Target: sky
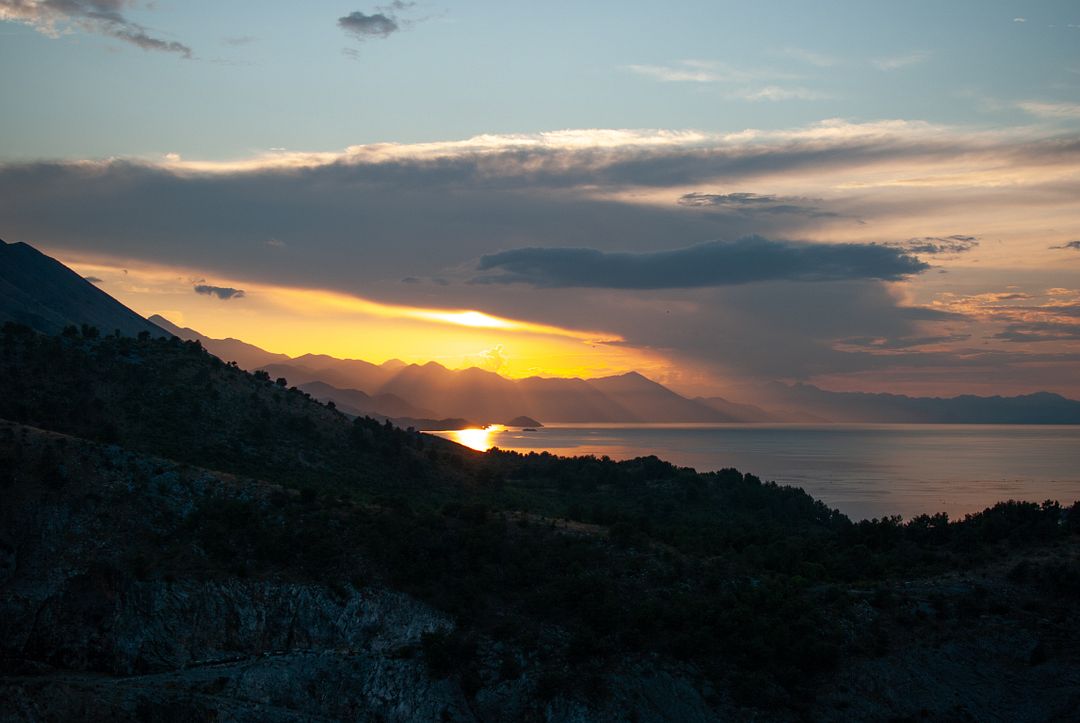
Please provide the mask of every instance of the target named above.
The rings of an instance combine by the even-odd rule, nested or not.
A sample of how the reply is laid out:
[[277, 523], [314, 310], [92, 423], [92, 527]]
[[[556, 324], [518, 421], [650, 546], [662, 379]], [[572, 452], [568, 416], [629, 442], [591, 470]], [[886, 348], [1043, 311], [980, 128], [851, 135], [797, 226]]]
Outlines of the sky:
[[752, 401], [756, 386], [770, 381], [811, 382], [826, 388], [931, 395], [1025, 393], [1044, 389], [1080, 398], [1080, 7], [1074, 2], [950, 2], [588, 3], [126, 2], [122, 0], [0, 0], [0, 239], [30, 243], [67, 263], [141, 314], [158, 313], [213, 337], [237, 337], [273, 351], [478, 366], [510, 376], [596, 376], [638, 370], [681, 391]]

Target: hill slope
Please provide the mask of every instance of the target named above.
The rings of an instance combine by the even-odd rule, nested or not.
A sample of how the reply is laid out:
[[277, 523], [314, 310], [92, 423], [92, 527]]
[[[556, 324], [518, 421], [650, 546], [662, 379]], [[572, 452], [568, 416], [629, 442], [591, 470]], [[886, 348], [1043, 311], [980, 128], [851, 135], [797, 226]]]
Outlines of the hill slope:
[[128, 336], [135, 336], [144, 331], [154, 336], [165, 336], [164, 330], [135, 313], [61, 263], [43, 254], [25, 243], [7, 243], [0, 240], [0, 322], [9, 321], [26, 325], [43, 333], [58, 334], [66, 327], [87, 325], [96, 328], [103, 334], [110, 334], [117, 330]]
[[252, 370], [273, 364], [290, 362], [291, 358], [284, 354], [278, 354], [266, 351], [256, 346], [233, 338], [213, 339], [187, 327], [179, 327], [161, 315], [156, 314], [149, 317], [150, 321], [165, 331], [186, 341], [199, 341], [201, 345], [223, 361], [235, 361], [243, 369]]

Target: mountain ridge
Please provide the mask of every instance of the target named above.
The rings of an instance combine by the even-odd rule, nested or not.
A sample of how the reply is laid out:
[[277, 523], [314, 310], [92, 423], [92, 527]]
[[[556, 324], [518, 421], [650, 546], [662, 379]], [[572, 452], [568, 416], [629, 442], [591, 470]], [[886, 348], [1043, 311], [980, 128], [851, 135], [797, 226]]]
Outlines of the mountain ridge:
[[420, 365], [391, 360], [380, 365], [360, 359], [341, 359], [323, 354], [306, 354], [293, 358], [268, 352], [239, 340], [216, 340], [189, 328], [180, 328], [163, 317], [154, 316], [184, 340], [198, 340], [211, 352], [244, 366], [237, 354], [250, 361], [270, 360], [251, 369], [265, 371], [273, 378], [281, 377], [302, 388], [315, 383], [327, 385], [319, 393], [337, 404], [357, 408], [349, 393], [359, 391], [372, 398], [388, 395], [409, 405], [423, 409], [427, 414], [400, 414], [372, 407], [369, 411], [383, 417], [463, 418], [492, 423], [523, 416], [546, 422], [723, 422], [742, 421], [735, 416], [682, 396], [635, 371], [591, 379], [546, 377], [511, 379], [477, 367], [453, 370], [433, 360]]
[[115, 332], [134, 337], [144, 331], [155, 337], [167, 335], [164, 330], [139, 315], [65, 265], [23, 242], [7, 243], [0, 239], [0, 322], [7, 321], [24, 324], [37, 331], [49, 334], [58, 334], [68, 327], [96, 327], [101, 335]]
[[[1080, 424], [1080, 402], [1046, 390], [1013, 396], [915, 397], [885, 392], [835, 392], [804, 383], [770, 382], [763, 387], [766, 407], [731, 401], [722, 397], [684, 397], [636, 371], [588, 379], [532, 376], [514, 380], [476, 367], [452, 370], [434, 361], [413, 365], [394, 360], [380, 365], [356, 359], [340, 359], [322, 354], [310, 354], [259, 367], [275, 377], [281, 376], [300, 386], [319, 381], [341, 390], [360, 390], [371, 396], [388, 394], [437, 414], [425, 418], [463, 418], [492, 423], [519, 416], [559, 423], [954, 423], [1019, 424]], [[224, 353], [232, 348], [191, 330], [186, 330], [213, 352]], [[318, 368], [296, 363], [301, 360], [323, 364]], [[379, 412], [380, 417], [412, 416]]]
[[770, 404], [797, 411], [824, 416], [835, 422], [853, 422], [973, 424], [1080, 424], [1080, 402], [1052, 392], [1043, 391], [1013, 396], [981, 396], [966, 394], [949, 397], [915, 397], [901, 394], [860, 392], [834, 392], [804, 383], [787, 385], [775, 382], [766, 386]]

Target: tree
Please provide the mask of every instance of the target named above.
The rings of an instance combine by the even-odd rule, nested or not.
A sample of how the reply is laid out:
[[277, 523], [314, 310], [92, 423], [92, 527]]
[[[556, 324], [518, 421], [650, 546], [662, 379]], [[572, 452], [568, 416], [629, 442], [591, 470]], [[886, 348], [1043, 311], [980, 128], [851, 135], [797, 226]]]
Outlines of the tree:
[[282, 388], [286, 388], [288, 384], [287, 380], [283, 377], [276, 378], [276, 385]]

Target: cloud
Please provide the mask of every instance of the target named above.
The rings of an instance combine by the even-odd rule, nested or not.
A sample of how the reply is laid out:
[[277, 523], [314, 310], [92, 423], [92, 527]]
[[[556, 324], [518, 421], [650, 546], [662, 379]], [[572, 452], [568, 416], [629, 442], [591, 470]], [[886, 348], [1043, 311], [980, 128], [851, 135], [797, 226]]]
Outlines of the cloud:
[[1074, 240], [1063, 243], [1065, 244], [1048, 247], [1054, 249], [1068, 249], [1080, 251], [1080, 240]]
[[1025, 101], [1017, 104], [1020, 109], [1032, 115], [1048, 119], [1065, 119], [1069, 120], [1080, 119], [1080, 103]]
[[637, 74], [663, 82], [684, 83], [719, 83], [744, 82], [755, 78], [754, 74], [733, 67], [726, 64], [708, 61], [688, 60], [671, 65], [630, 64], [625, 68]]
[[392, 17], [381, 13], [376, 13], [369, 15], [357, 11], [338, 19], [338, 25], [361, 40], [365, 40], [372, 37], [379, 37], [384, 38], [399, 30], [398, 22]]
[[[827, 218], [816, 214], [841, 211], [844, 218], [927, 218], [928, 208], [943, 203], [1000, 207], [1002, 195], [992, 187], [912, 188], [900, 193], [859, 188], [855, 200], [841, 204], [835, 198], [837, 180], [952, 174], [960, 161], [978, 174], [977, 182], [1008, 178], [1010, 199], [1022, 199], [1024, 191], [1012, 179], [1080, 170], [1080, 144], [1065, 139], [966, 135], [922, 124], [885, 123], [857, 125], [834, 122], [787, 131], [758, 131], [718, 136], [694, 132], [571, 131], [523, 136], [487, 137], [435, 144], [358, 146], [336, 154], [271, 154], [236, 164], [187, 161], [156, 163], [124, 161], [0, 164], [0, 213], [11, 232], [58, 248], [207, 269], [226, 278], [323, 284], [346, 292], [377, 281], [391, 281], [399, 291], [401, 277], [442, 277], [469, 260], [506, 248], [557, 245], [613, 251], [685, 247], [699, 240], [759, 235], [769, 238], [814, 238]], [[766, 189], [779, 181], [784, 188], [830, 188], [835, 197], [818, 212], [816, 201], [794, 195], [691, 192], [697, 187]], [[1047, 193], [1034, 185], [1032, 205], [1016, 204], [1016, 214], [1044, 213]], [[1062, 200], [1050, 208], [1067, 219], [1075, 198], [1057, 183]], [[269, 239], [287, 240], [287, 253], [266, 245]]]
[[1025, 23], [1027, 22], [1026, 18], [1022, 17], [1014, 17], [1013, 20], [1014, 23]]
[[676, 250], [640, 253], [608, 252], [585, 248], [523, 248], [481, 256], [478, 268], [482, 271], [499, 271], [476, 279], [483, 283], [525, 283], [543, 287], [579, 287], [621, 289], [687, 289], [779, 280], [816, 282], [861, 279], [897, 280], [927, 269], [928, 265], [910, 256], [882, 246], [870, 244], [816, 244], [749, 237], [733, 241], [714, 241]]
[[838, 344], [870, 350], [887, 351], [912, 349], [917, 347], [934, 346], [968, 340], [972, 336], [966, 333], [931, 336], [890, 338], [878, 337], [860, 337], [838, 340]]
[[658, 176], [645, 173], [653, 166], [664, 169], [674, 186], [700, 178], [800, 169], [858, 165], [895, 160], [974, 160], [1001, 153], [1001, 161], [1013, 164], [1020, 158], [1034, 163], [1065, 162], [1080, 155], [1080, 140], [1040, 138], [1024, 131], [960, 132], [923, 122], [897, 120], [856, 124], [833, 118], [799, 128], [779, 130], [752, 129], [724, 134], [690, 130], [584, 129], [508, 135], [487, 134], [457, 141], [408, 144], [387, 143], [352, 146], [341, 152], [274, 152], [239, 161], [185, 161], [169, 164], [170, 170], [217, 173], [344, 166], [355, 170], [390, 171], [424, 167], [431, 177], [465, 167], [490, 178], [522, 177], [535, 184], [548, 178], [562, 185], [577, 182], [618, 182], [623, 175], [628, 182], [655, 184]]
[[770, 85], [761, 88], [753, 89], [748, 89], [735, 93], [735, 97], [751, 101], [822, 100], [833, 98], [829, 94], [803, 87], [785, 87]]
[[505, 348], [500, 343], [493, 347], [482, 351], [475, 355], [468, 356], [465, 360], [467, 364], [497, 373], [506, 365], [508, 358]]
[[760, 83], [772, 80], [789, 80], [797, 76], [766, 68], [747, 68], [714, 61], [698, 60], [684, 60], [674, 64], [664, 65], [633, 64], [624, 67], [636, 74], [663, 82], [740, 85], [741, 87], [730, 92], [728, 97], [751, 101], [820, 100], [832, 97], [827, 94], [804, 87], [786, 86], [771, 84], [760, 86]]
[[930, 51], [921, 50], [899, 55], [879, 58], [871, 60], [874, 66], [883, 71], [891, 71], [900, 69], [921, 63], [929, 59], [932, 55]]
[[976, 236], [956, 235], [952, 235], [944, 237], [923, 237], [894, 242], [886, 242], [882, 245], [903, 250], [905, 253], [929, 255], [958, 254], [969, 252], [979, 245], [979, 240]]
[[386, 38], [415, 22], [400, 18], [398, 12], [414, 7], [415, 3], [396, 0], [390, 4], [378, 7], [370, 14], [359, 11], [355, 11], [338, 19], [337, 25], [359, 40], [364, 41], [374, 38]]
[[839, 217], [838, 213], [821, 210], [816, 206], [806, 204], [807, 199], [740, 192], [724, 194], [716, 194], [693, 192], [681, 196], [678, 200], [679, 206], [714, 210], [719, 212], [743, 214], [787, 214], [802, 215], [813, 218]]
[[243, 290], [230, 287], [222, 287], [203, 284], [197, 284], [192, 287], [196, 294], [215, 296], [222, 300], [228, 300], [236, 298], [242, 298], [246, 295]]
[[[593, 324], [598, 317], [619, 319], [620, 326], [610, 327], [624, 337], [626, 344], [660, 350], [677, 358], [680, 368], [713, 368], [737, 379], [786, 378], [808, 379], [823, 373], [877, 373], [898, 364], [944, 366], [957, 362], [942, 352], [913, 351], [889, 357], [877, 351], [840, 348], [838, 341], [855, 337], [910, 338], [926, 334], [925, 325], [960, 323], [955, 315], [902, 306], [889, 286], [873, 280], [809, 283], [777, 281], [700, 289], [651, 293], [660, 300], [650, 303], [645, 292], [590, 291], [584, 301], [565, 289], [538, 290], [545, 302], [567, 296], [567, 307]], [[515, 287], [498, 287], [503, 294]]]
[[695, 59], [688, 59], [665, 65], [633, 64], [624, 67], [632, 72], [661, 82], [684, 83], [739, 83], [744, 84], [765, 80], [788, 80], [797, 77], [789, 73], [765, 67], [754, 68], [737, 66], [718, 61]]
[[1080, 324], [1074, 324], [1054, 322], [1028, 322], [1008, 325], [1005, 330], [994, 335], [994, 338], [1015, 343], [1070, 341], [1080, 341]]
[[103, 279], [95, 276], [85, 276], [84, 279], [91, 283], [98, 284], [103, 282]]
[[96, 33], [132, 44], [145, 50], [175, 53], [188, 60], [193, 56], [191, 48], [179, 42], [166, 40], [150, 35], [147, 28], [126, 18], [121, 11], [133, 3], [128, 0], [0, 0], [0, 21], [22, 22], [51, 37], [57, 37], [75, 28], [85, 32]]
[[253, 36], [243, 35], [241, 36], [231, 36], [224, 38], [222, 42], [228, 45], [236, 47], [250, 44], [258, 40]]

